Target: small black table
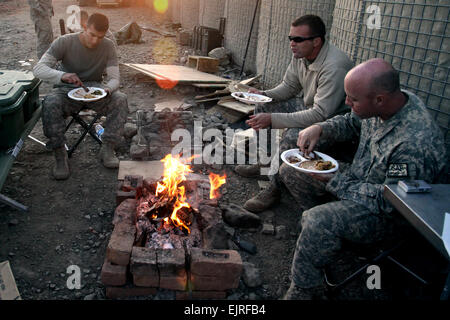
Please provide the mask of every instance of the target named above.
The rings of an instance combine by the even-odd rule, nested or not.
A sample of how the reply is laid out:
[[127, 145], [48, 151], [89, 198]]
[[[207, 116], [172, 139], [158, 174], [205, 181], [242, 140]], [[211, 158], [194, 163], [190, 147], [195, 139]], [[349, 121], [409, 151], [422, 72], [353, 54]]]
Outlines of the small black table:
[[[396, 184], [385, 185], [384, 196], [403, 217], [431, 243], [447, 260], [450, 264], [450, 253], [445, 246], [443, 238], [444, 221], [446, 212], [450, 213], [450, 184], [437, 184], [431, 185], [432, 189], [427, 193], [407, 193]], [[449, 273], [441, 295], [441, 299], [448, 299], [450, 287], [450, 275]]]

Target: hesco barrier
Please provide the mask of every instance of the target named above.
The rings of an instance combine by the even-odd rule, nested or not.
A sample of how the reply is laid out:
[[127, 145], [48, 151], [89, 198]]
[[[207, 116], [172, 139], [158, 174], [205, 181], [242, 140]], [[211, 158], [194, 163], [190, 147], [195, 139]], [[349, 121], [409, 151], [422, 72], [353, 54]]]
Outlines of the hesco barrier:
[[320, 16], [326, 25], [328, 35], [332, 24], [332, 16], [335, 0], [326, 1], [322, 0], [315, 1], [311, 0], [294, 1], [296, 0], [261, 0], [261, 10], [258, 37], [257, 62], [257, 73], [263, 75], [263, 81], [266, 88], [270, 88], [278, 84], [282, 79], [291, 59], [292, 55], [287, 37], [289, 33], [291, 23], [297, 18], [306, 14], [314, 14]]
[[[233, 62], [237, 65], [242, 66], [245, 54], [246, 47], [250, 32], [253, 17], [257, 0], [250, 0], [246, 1], [238, 0], [227, 0], [224, 11], [226, 20], [225, 25], [224, 46], [231, 51]], [[256, 53], [258, 37], [258, 25], [260, 6], [261, 8], [261, 0], [260, 0], [255, 19], [248, 49], [244, 71], [247, 70], [256, 71]]]
[[331, 41], [346, 52], [353, 60], [357, 64], [372, 58], [379, 57], [389, 61], [400, 73], [402, 87], [415, 93], [421, 98], [444, 132], [447, 147], [450, 143], [450, 96], [449, 79], [450, 55], [449, 51], [450, 43], [449, 39], [450, 35], [449, 25], [450, 1], [414, 1], [410, 0], [402, 1], [378, 1], [336, 0], [333, 23], [331, 34]]
[[181, 24], [184, 29], [192, 30], [194, 27], [198, 25], [199, 21], [199, 8], [200, 0], [181, 0], [181, 15], [180, 20]]
[[224, 17], [224, 12], [226, 0], [200, 0], [199, 17], [199, 25], [211, 28], [219, 29], [220, 23], [220, 18]]

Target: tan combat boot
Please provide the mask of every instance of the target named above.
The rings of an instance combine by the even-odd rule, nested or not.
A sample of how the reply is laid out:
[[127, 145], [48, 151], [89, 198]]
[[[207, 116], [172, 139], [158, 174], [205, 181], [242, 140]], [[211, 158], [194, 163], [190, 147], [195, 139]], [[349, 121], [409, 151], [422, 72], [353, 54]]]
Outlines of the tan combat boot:
[[118, 168], [119, 166], [119, 160], [116, 156], [114, 150], [114, 149], [111, 145], [107, 143], [103, 143], [101, 147], [100, 154], [99, 152], [100, 159], [105, 167], [108, 168]]
[[59, 147], [61, 148], [54, 149], [55, 162], [56, 162], [52, 172], [55, 179], [58, 180], [63, 180], [67, 179], [70, 175], [70, 171], [69, 168], [67, 151], [66, 151], [65, 147]]
[[280, 196], [277, 184], [273, 181], [271, 181], [269, 186], [265, 189], [260, 192], [254, 197], [246, 201], [243, 208], [249, 211], [256, 213], [261, 212], [269, 208], [279, 200]]
[[237, 165], [234, 169], [235, 172], [241, 176], [246, 177], [253, 177], [260, 176], [260, 165], [258, 164], [253, 164], [249, 165]]
[[322, 285], [310, 288], [302, 288], [298, 286], [291, 282], [290, 286], [287, 292], [282, 298], [282, 300], [328, 300], [326, 293], [326, 289], [324, 285]]

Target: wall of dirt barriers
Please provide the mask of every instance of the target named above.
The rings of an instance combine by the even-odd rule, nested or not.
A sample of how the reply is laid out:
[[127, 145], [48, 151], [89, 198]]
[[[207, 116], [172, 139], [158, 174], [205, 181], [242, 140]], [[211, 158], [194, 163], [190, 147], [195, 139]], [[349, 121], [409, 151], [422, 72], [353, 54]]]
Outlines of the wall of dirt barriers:
[[[345, 51], [356, 64], [375, 57], [380, 57], [392, 63], [395, 68], [400, 71], [402, 87], [415, 93], [421, 97], [444, 132], [447, 145], [450, 145], [450, 90], [449, 86], [450, 68], [450, 28], [449, 24], [450, 4], [449, 0], [385, 0], [375, 1], [353, 0], [251, 0], [247, 1], [235, 0], [169, 0], [173, 22], [181, 22], [182, 26], [187, 29], [200, 25], [217, 28], [220, 17], [226, 17], [224, 46], [231, 51], [233, 62], [239, 66], [243, 63], [249, 36], [250, 40], [244, 69], [261, 75], [265, 88], [271, 88], [281, 81], [291, 58], [291, 54], [287, 37], [291, 21], [304, 14], [317, 14], [323, 19], [327, 27], [327, 38], [335, 45]], [[250, 30], [256, 5], [258, 5], [253, 29], [250, 36]]]

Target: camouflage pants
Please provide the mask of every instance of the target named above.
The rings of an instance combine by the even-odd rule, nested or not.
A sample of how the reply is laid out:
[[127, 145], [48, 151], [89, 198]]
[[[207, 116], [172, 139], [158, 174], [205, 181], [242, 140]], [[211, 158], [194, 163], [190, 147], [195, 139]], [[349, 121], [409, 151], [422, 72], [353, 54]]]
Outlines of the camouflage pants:
[[[271, 154], [278, 157], [278, 161], [271, 161], [271, 172], [274, 173], [278, 172], [279, 165], [281, 162], [280, 156], [282, 152], [296, 147], [298, 132], [302, 129], [298, 128], [278, 129], [283, 131], [281, 137], [278, 147], [271, 144], [271, 128], [270, 128], [260, 130], [267, 130], [267, 145], [263, 144], [259, 146], [268, 154]], [[303, 110], [303, 100], [297, 97], [295, 97], [285, 101], [269, 103], [255, 106], [255, 114], [260, 113], [291, 113]], [[269, 175], [270, 180], [274, 178], [274, 175]]]
[[[305, 288], [315, 287], [323, 284], [323, 268], [337, 260], [344, 240], [359, 243], [369, 244], [382, 240], [389, 231], [392, 224], [392, 220], [382, 214], [374, 214], [365, 207], [352, 201], [346, 200], [338, 200], [313, 207], [303, 212], [301, 223], [302, 229], [297, 241], [291, 269], [292, 281], [298, 286]], [[308, 175], [300, 172], [284, 164], [280, 169], [280, 176], [290, 191], [299, 202], [304, 197], [312, 194], [316, 200], [326, 195], [325, 184], [312, 178]]]
[[[65, 136], [65, 132], [66, 126], [65, 119], [73, 113], [83, 108], [94, 110], [98, 113], [107, 117], [105, 124], [105, 130], [102, 136], [103, 141], [114, 146], [120, 141], [123, 134], [123, 128], [127, 119], [128, 111], [127, 96], [123, 93], [116, 91], [101, 100], [87, 103], [73, 100], [66, 95], [73, 88], [54, 88], [50, 94], [46, 96], [43, 102], [43, 110], [42, 115], [43, 129], [44, 133], [49, 140], [47, 145], [53, 149], [61, 147], [66, 143]], [[86, 83], [87, 86], [99, 85], [98, 84]]]
[[36, 50], [38, 59], [40, 59], [43, 55], [48, 49], [53, 41], [53, 31], [51, 21], [51, 16], [46, 16], [36, 12], [32, 8], [30, 15], [33, 22], [34, 22], [36, 35], [37, 35], [37, 46]]

